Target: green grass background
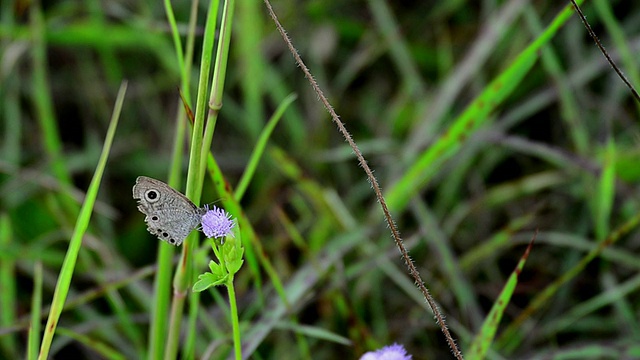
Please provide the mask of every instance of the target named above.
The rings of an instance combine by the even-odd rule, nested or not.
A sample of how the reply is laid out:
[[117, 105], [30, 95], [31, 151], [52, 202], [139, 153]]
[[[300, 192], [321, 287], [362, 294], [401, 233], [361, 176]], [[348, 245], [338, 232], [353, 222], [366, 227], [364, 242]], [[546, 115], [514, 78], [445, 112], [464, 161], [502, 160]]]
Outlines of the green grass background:
[[[639, 195], [639, 106], [605, 61], [574, 12], [564, 2], [492, 1], [329, 1], [277, 1], [272, 4], [292, 41], [374, 169], [409, 251], [466, 358], [515, 359], [607, 359], [640, 358]], [[165, 180], [185, 192], [190, 137], [176, 129], [177, 117], [188, 133], [191, 128], [182, 115], [181, 88], [194, 110], [208, 2], [198, 5], [192, 68], [178, 56], [163, 2], [64, 1], [33, 3], [18, 0], [0, 2], [0, 358], [13, 359], [36, 355], [64, 259], [82, 239], [63, 307], [49, 358], [120, 359], [157, 358], [150, 336], [157, 295], [168, 303], [173, 290], [154, 287], [157, 271], [174, 274], [157, 256], [173, 256], [173, 266], [181, 253], [149, 235], [130, 191], [138, 174]], [[242, 188], [240, 206], [229, 210], [247, 220], [261, 248], [247, 248], [248, 261], [235, 278], [244, 356], [254, 359], [349, 359], [397, 341], [417, 359], [444, 359], [452, 356], [422, 297], [407, 274], [364, 174], [289, 53], [261, 1], [236, 1], [222, 102], [210, 151], [220, 170], [202, 183], [201, 204], [231, 201], [215, 184]], [[231, 323], [225, 288], [212, 288], [186, 304], [178, 358], [223, 359], [232, 355]], [[592, 26], [632, 83], [639, 87], [640, 2], [595, 0], [581, 6]], [[188, 49], [190, 2], [172, 4], [183, 49]], [[103, 152], [120, 85], [126, 79], [128, 86], [111, 146]], [[206, 271], [211, 250], [205, 245], [193, 250], [194, 275]], [[537, 228], [536, 241], [516, 280], [512, 275]], [[165, 337], [169, 323], [168, 312], [158, 320]], [[185, 139], [182, 153], [173, 151], [177, 139]], [[248, 167], [247, 183], [239, 181]]]

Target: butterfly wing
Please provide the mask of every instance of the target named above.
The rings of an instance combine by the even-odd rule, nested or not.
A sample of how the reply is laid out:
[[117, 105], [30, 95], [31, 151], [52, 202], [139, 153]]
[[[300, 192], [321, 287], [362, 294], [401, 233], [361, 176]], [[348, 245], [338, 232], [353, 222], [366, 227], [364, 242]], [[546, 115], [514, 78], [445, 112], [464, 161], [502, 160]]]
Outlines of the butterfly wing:
[[147, 230], [161, 240], [178, 247], [190, 233], [200, 223], [204, 210], [199, 208], [185, 196], [164, 183], [158, 180], [142, 176], [139, 176], [133, 188], [133, 198], [138, 200], [138, 209], [146, 215], [145, 220], [147, 224]]
[[148, 215], [145, 219], [147, 223], [147, 230], [152, 234], [156, 236], [161, 240], [173, 245], [177, 246], [181, 245], [185, 238], [198, 226], [202, 215], [189, 211], [185, 211], [179, 208], [166, 208]]

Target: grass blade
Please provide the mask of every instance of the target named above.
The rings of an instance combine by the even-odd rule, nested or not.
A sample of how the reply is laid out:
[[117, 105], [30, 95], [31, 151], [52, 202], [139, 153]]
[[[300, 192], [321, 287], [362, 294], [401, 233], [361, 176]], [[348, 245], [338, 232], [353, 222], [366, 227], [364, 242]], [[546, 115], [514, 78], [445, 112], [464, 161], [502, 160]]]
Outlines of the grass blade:
[[31, 316], [29, 328], [27, 350], [28, 348], [27, 359], [32, 360], [36, 360], [38, 351], [41, 326], [42, 289], [43, 275], [43, 268], [42, 263], [38, 261], [35, 265], [34, 272], [34, 291], [32, 295], [31, 312]]
[[460, 150], [466, 138], [470, 137], [478, 128], [488, 122], [492, 111], [499, 105], [514, 91], [537, 60], [539, 49], [549, 41], [558, 30], [570, 17], [573, 13], [572, 5], [567, 5], [538, 38], [517, 56], [513, 63], [494, 80], [486, 88], [467, 108], [454, 122], [452, 126], [426, 151], [412, 165], [396, 183], [391, 186], [387, 194], [388, 208], [393, 212], [404, 209], [416, 192], [428, 183], [442, 164]]
[[594, 199], [591, 203], [594, 208], [593, 212], [596, 236], [597, 241], [605, 239], [610, 230], [609, 225], [615, 197], [615, 184], [616, 178], [615, 174], [616, 168], [616, 147], [614, 139], [610, 138], [607, 143], [606, 148], [604, 149], [602, 169], [597, 187], [597, 193]]
[[264, 153], [268, 141], [276, 126], [279, 122], [284, 112], [292, 102], [296, 99], [297, 95], [291, 94], [284, 99], [274, 113], [262, 131], [253, 151], [249, 159], [248, 164], [235, 190], [234, 197], [237, 202], [240, 202], [255, 172], [260, 159]]
[[516, 267], [508, 279], [505, 285], [486, 318], [482, 326], [480, 331], [476, 336], [472, 344], [470, 349], [466, 354], [470, 360], [480, 359], [484, 359], [489, 348], [493, 341], [502, 317], [518, 283], [519, 277], [528, 258], [537, 234], [536, 232], [531, 240], [525, 252], [522, 256]]
[[98, 354], [104, 359], [117, 360], [125, 360], [126, 357], [109, 346], [98, 340], [71, 330], [62, 327], [57, 330], [60, 335], [69, 337], [80, 343], [81, 343]]
[[[0, 327], [7, 327], [15, 323], [17, 311], [17, 294], [15, 261], [10, 258], [0, 262], [0, 289], [3, 289], [0, 293], [0, 313], [4, 315], [0, 319]], [[0, 247], [10, 248], [13, 237], [10, 219], [6, 213], [0, 213]], [[0, 350], [9, 358], [18, 358], [17, 338], [13, 335], [0, 336]]]
[[563, 285], [584, 271], [585, 267], [594, 259], [601, 254], [604, 249], [614, 244], [623, 236], [640, 225], [640, 213], [634, 216], [618, 228], [609, 234], [607, 238], [589, 251], [578, 263], [559, 277], [558, 279], [539, 292], [537, 296], [532, 299], [527, 307], [521, 313], [503, 332], [496, 347], [500, 348], [504, 348], [508, 351], [512, 350], [521, 340], [520, 330], [524, 321], [532, 316], [532, 314], [540, 310], [553, 296], [559, 292]]
[[76, 262], [82, 244], [82, 240], [89, 223], [100, 185], [111, 147], [115, 135], [127, 85], [126, 87], [126, 82], [121, 85], [116, 101], [113, 113], [107, 133], [100, 158], [79, 215], [70, 241], [68, 250], [65, 256], [55, 289], [51, 307], [44, 334], [38, 358], [43, 360], [48, 358], [52, 340], [68, 293]]

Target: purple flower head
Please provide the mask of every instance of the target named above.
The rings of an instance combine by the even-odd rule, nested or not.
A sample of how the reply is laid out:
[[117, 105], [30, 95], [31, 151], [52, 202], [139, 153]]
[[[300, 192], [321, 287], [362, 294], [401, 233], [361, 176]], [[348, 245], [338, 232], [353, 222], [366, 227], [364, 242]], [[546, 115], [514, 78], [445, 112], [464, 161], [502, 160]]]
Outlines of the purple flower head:
[[412, 356], [407, 353], [403, 346], [396, 343], [392, 344], [392, 345], [384, 347], [381, 349], [363, 354], [360, 360], [411, 360]]
[[208, 238], [221, 238], [229, 235], [233, 236], [232, 229], [235, 223], [231, 219], [231, 215], [224, 210], [215, 206], [210, 209], [205, 205], [206, 213], [202, 217], [201, 223], [202, 227], [202, 230]]

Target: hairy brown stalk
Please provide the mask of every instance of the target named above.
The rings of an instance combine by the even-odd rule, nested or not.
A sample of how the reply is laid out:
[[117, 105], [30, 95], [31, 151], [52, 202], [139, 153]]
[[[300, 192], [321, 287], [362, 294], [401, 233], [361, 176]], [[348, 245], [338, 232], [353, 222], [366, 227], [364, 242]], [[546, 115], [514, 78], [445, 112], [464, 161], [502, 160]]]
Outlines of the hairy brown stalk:
[[613, 60], [607, 52], [588, 22], [585, 15], [582, 12], [575, 0], [570, 0], [570, 1], [575, 9], [588, 32], [598, 47], [612, 67], [625, 84], [631, 91], [636, 101], [640, 102], [640, 96], [633, 86]]
[[421, 278], [418, 271], [402, 241], [399, 231], [391, 215], [377, 180], [362, 153], [348, 131], [308, 69], [287, 34], [286, 31], [280, 23], [269, 1], [270, 0], [264, 0], [266, 6], [277, 28], [294, 58], [297, 64], [301, 69], [326, 109], [329, 113], [333, 121], [354, 152], [360, 165], [364, 170], [370, 183], [381, 206], [386, 221], [396, 245], [400, 252], [410, 274], [433, 312], [437, 322], [445, 336], [454, 356], [458, 359], [462, 360], [463, 357], [448, 329], [444, 317], [438, 307], [436, 302], [429, 292]]

